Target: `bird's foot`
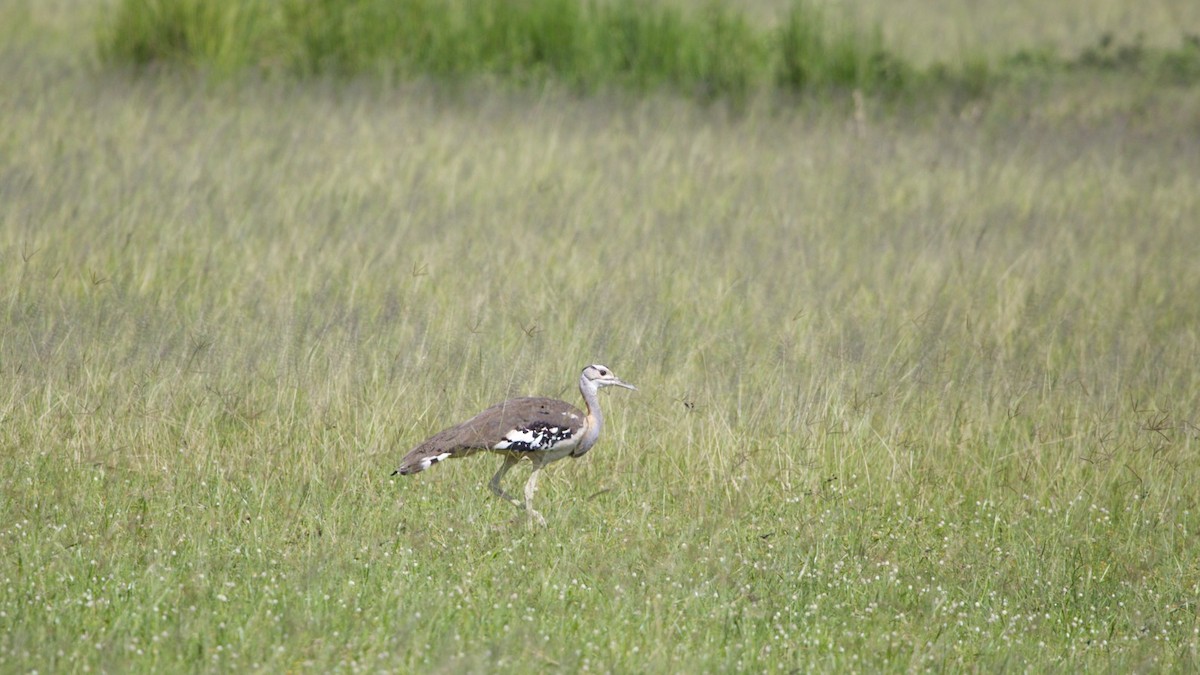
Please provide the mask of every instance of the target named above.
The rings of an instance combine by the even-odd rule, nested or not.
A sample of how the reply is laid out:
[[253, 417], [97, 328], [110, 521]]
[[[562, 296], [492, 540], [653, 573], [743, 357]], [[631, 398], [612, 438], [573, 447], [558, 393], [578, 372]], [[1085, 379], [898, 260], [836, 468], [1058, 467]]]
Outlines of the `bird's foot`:
[[528, 515], [530, 520], [544, 527], [547, 525], [547, 522], [543, 516], [537, 511], [532, 509], [528, 509]]

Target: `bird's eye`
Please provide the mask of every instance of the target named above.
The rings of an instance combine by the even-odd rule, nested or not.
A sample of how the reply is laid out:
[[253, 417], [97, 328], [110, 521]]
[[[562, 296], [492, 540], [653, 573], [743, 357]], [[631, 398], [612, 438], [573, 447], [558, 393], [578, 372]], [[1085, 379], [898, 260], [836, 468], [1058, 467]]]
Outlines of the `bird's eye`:
[[608, 372], [604, 369], [599, 369], [599, 372], [601, 376], [608, 376]]

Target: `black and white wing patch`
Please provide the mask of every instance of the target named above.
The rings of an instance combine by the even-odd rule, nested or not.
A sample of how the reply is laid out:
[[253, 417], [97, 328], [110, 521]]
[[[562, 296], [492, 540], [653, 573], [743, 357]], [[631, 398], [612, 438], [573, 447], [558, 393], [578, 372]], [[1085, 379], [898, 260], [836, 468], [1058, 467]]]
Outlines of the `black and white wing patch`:
[[576, 432], [567, 425], [558, 425], [542, 422], [532, 422], [526, 426], [508, 431], [502, 440], [494, 446], [494, 450], [512, 450], [525, 452], [550, 450], [572, 440]]

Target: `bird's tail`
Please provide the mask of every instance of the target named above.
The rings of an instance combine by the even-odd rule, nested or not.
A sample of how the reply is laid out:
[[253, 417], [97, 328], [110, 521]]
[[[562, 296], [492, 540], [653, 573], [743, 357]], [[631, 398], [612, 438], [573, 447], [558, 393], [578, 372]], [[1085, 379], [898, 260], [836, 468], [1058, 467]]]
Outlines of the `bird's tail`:
[[412, 450], [404, 456], [399, 467], [392, 474], [408, 475], [420, 472], [436, 464], [452, 457], [464, 456], [473, 453], [472, 449], [457, 447], [452, 443], [448, 443], [443, 439], [435, 436]]

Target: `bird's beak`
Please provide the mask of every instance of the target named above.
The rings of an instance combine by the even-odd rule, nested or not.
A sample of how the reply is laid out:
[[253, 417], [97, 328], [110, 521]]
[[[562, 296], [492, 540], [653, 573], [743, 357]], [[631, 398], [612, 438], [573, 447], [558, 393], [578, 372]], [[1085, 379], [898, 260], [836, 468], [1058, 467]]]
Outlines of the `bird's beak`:
[[637, 391], [637, 387], [633, 385], [616, 378], [613, 378], [611, 384], [632, 390]]

